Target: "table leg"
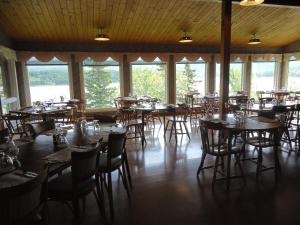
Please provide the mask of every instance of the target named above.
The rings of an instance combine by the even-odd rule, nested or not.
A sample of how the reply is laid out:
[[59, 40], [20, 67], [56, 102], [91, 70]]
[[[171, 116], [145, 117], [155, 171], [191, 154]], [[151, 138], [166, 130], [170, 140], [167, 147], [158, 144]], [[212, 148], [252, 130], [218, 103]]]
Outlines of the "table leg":
[[141, 128], [142, 138], [141, 136], [142, 140], [142, 149], [144, 149], [145, 140], [144, 129], [144, 123], [145, 113], [146, 112], [142, 111], [142, 130]]
[[164, 138], [166, 135], [166, 128], [167, 130], [166, 123], [165, 119], [166, 121], [165, 116], [165, 110], [163, 113], [163, 117], [164, 131]]
[[173, 114], [173, 119], [174, 123], [173, 121], [175, 136], [175, 140], [177, 144], [177, 136], [176, 121], [176, 110], [174, 107]]
[[230, 134], [228, 140], [228, 148], [227, 163], [227, 175], [226, 173], [227, 178], [226, 187], [227, 191], [229, 191], [231, 181], [230, 177], [231, 167], [231, 152], [232, 140], [232, 136], [233, 138], [232, 134]]
[[281, 171], [281, 167], [278, 154], [278, 134], [276, 134], [280, 131], [275, 131], [273, 137], [274, 135], [274, 149], [273, 147], [274, 151], [275, 167], [275, 176], [277, 176], [279, 171], [280, 173]]

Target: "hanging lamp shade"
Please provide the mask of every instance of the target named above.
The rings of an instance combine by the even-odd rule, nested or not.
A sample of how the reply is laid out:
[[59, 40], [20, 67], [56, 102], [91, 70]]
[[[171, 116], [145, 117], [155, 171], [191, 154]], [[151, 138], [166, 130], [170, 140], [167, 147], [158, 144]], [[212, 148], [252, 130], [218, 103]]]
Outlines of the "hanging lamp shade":
[[184, 32], [184, 36], [180, 38], [179, 42], [182, 43], [189, 43], [193, 41], [191, 36], [188, 36], [186, 32]]
[[252, 38], [248, 41], [248, 44], [251, 45], [256, 45], [262, 43], [260, 39], [255, 36], [257, 35], [253, 34]]
[[265, 1], [263, 0], [242, 0], [240, 3], [241, 6], [253, 6], [261, 4]]
[[94, 39], [94, 40], [99, 41], [109, 41], [110, 40], [109, 36], [103, 33], [103, 28], [100, 28], [98, 33], [96, 35]]

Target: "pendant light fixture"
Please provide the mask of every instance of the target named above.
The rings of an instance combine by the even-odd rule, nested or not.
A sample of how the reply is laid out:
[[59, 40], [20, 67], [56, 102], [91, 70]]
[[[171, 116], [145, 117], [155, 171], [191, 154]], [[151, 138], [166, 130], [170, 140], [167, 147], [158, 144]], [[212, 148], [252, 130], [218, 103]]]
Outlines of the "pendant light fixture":
[[99, 41], [108, 41], [110, 40], [109, 36], [103, 33], [103, 29], [105, 28], [101, 27], [100, 27], [98, 32], [95, 37], [94, 40]]
[[257, 39], [255, 32], [252, 36], [252, 37], [248, 42], [249, 45], [256, 45], [261, 43], [261, 41], [258, 37]]
[[265, 1], [263, 0], [242, 0], [240, 3], [241, 6], [253, 6], [261, 4]]
[[179, 42], [182, 43], [189, 43], [193, 41], [191, 36], [188, 36], [186, 31], [184, 31], [184, 36], [180, 38]]

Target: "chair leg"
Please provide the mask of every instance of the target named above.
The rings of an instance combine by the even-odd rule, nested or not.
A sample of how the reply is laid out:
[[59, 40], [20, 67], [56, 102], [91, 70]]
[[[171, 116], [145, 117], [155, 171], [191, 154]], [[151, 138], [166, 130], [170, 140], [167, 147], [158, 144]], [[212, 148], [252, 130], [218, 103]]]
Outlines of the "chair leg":
[[202, 154], [200, 164], [197, 171], [197, 174], [198, 176], [203, 167], [206, 155], [205, 151], [204, 153], [203, 151]]
[[289, 132], [287, 128], [285, 131], [285, 132], [288, 139], [289, 146], [290, 148], [289, 152], [293, 151], [292, 150], [292, 145]]
[[107, 221], [107, 219], [105, 211], [104, 203], [104, 199], [101, 191], [100, 188], [99, 180], [97, 178], [96, 180], [96, 188], [97, 194], [93, 189], [93, 192], [97, 202], [99, 210], [105, 221], [106, 223]]
[[130, 171], [129, 166], [127, 155], [126, 151], [123, 156], [124, 158], [124, 160], [126, 171], [127, 176], [130, 188], [132, 188], [132, 184]]
[[[173, 132], [174, 122], [172, 122], [171, 127], [170, 135], [169, 140], [170, 143], [172, 136]], [[175, 134], [176, 136], [176, 132], [175, 130]]]
[[262, 164], [262, 149], [260, 146], [258, 149], [258, 159], [257, 164], [256, 177], [258, 178], [261, 168]]
[[108, 184], [107, 182], [108, 188], [108, 196], [109, 200], [110, 214], [111, 219], [115, 218], [114, 217], [114, 211], [113, 200], [112, 185], [112, 180], [111, 173], [108, 173]]
[[214, 172], [213, 177], [212, 186], [214, 186], [216, 181], [216, 175], [218, 167], [219, 160], [219, 156], [216, 156], [216, 158], [214, 168]]
[[120, 172], [122, 180], [122, 181], [125, 188], [128, 196], [130, 196], [130, 194], [128, 184], [126, 175], [126, 171], [123, 162], [121, 165], [121, 171], [119, 170], [121, 173]]
[[189, 133], [185, 122], [183, 123], [187, 134], [188, 138], [191, 139]]

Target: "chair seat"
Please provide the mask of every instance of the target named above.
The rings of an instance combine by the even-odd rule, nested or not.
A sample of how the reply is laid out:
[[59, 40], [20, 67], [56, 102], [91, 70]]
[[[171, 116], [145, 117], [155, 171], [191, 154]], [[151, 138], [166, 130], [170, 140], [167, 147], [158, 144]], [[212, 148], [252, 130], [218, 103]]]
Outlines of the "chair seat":
[[250, 137], [252, 138], [247, 138], [246, 141], [247, 144], [257, 147], [261, 147], [263, 148], [270, 147], [274, 146], [274, 144], [273, 140], [272, 140], [268, 138], [263, 138], [263, 140], [259, 140], [259, 138], [257, 137]]
[[[209, 153], [216, 156], [216, 155], [220, 155], [222, 156], [227, 155], [229, 154], [228, 149], [229, 148], [225, 145], [220, 148], [220, 151], [218, 151], [217, 147], [213, 148], [211, 147], [210, 151]], [[242, 150], [241, 146], [237, 145], [239, 146], [232, 146], [231, 149], [231, 154], [233, 154], [240, 153]]]
[[107, 167], [107, 162], [108, 154], [106, 153], [101, 153], [99, 157], [99, 163], [98, 167], [100, 172], [107, 172], [113, 171], [120, 167], [122, 163], [122, 161], [121, 157], [116, 157], [111, 159], [111, 170], [109, 171], [107, 169], [108, 165]]
[[[48, 182], [48, 196], [51, 198], [61, 197], [66, 198], [72, 198], [72, 174], [73, 173], [69, 172], [59, 176], [52, 180]], [[85, 193], [90, 190], [94, 188], [95, 185], [94, 178], [91, 177], [91, 178], [85, 181], [83, 181], [77, 186], [79, 193]]]

